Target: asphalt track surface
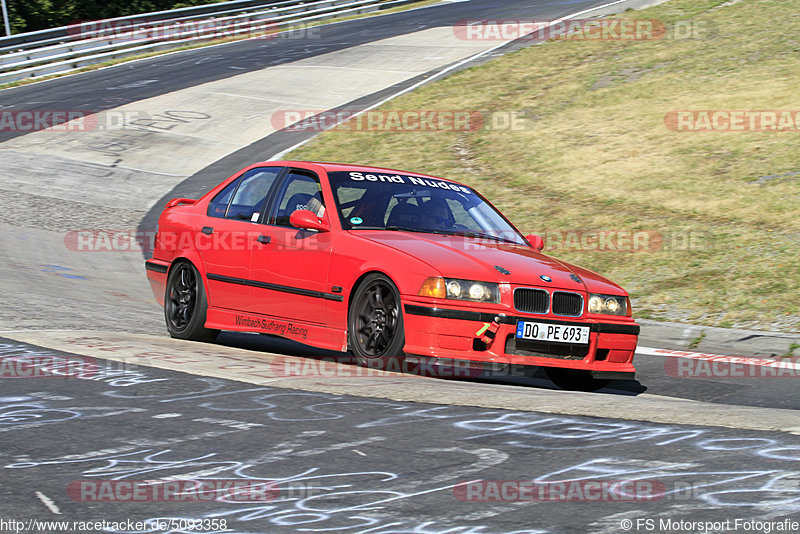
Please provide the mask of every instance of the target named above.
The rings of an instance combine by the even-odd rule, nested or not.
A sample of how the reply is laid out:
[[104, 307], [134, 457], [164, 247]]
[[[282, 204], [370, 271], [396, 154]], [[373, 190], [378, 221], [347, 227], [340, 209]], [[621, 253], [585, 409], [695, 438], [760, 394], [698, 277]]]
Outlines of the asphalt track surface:
[[[687, 367], [683, 359], [637, 355], [637, 381], [617, 382], [595, 394], [559, 391], [544, 377], [525, 378], [506, 374], [450, 379], [397, 375], [361, 378], [346, 355], [318, 351], [293, 342], [252, 334], [223, 334], [217, 345], [176, 343], [166, 337], [159, 310], [129, 273], [132, 265], [141, 270], [141, 255], [129, 254], [125, 260], [91, 257], [81, 261], [53, 251], [69, 227], [4, 219], [3, 291], [15, 295], [0, 318], [6, 331], [0, 345], [3, 362], [16, 364], [17, 378], [0, 378], [1, 488], [0, 519], [91, 521], [225, 519], [227, 532], [499, 533], [504, 532], [733, 532], [747, 529], [733, 521], [796, 519], [800, 500], [795, 463], [800, 459], [800, 420], [793, 376], [751, 378], [757, 367], [719, 368]], [[469, 19], [554, 18], [605, 2], [487, 2], [474, 0], [323, 27], [318, 40], [248, 41], [189, 51], [0, 92], [0, 109], [112, 109], [273, 66], [287, 64]], [[140, 230], [150, 229], [166, 198], [197, 195], [244, 164], [273, 155], [306, 138], [278, 130], [182, 178], [130, 215]], [[111, 487], [111, 481], [154, 480], [269, 481], [268, 497], [248, 500], [219, 493], [214, 501], [175, 495], [167, 502], [146, 498], [93, 502], [91, 488]], [[270, 366], [335, 359], [345, 371], [304, 381], [247, 374], [241, 359], [208, 364], [215, 357], [263, 359]], [[492, 481], [511, 481], [511, 486], [532, 482], [569, 481], [567, 489], [556, 485], [551, 496], [516, 500], [512, 494], [494, 496]], [[338, 105], [349, 110], [369, 106], [446, 68], [446, 64]], [[104, 525], [104, 532], [217, 532], [223, 529], [189, 527], [185, 522], [144, 528]], [[20, 532], [90, 531], [86, 527], [26, 526]], [[463, 484], [476, 480], [487, 481], [466, 500]], [[0, 143], [20, 142], [24, 132], [1, 132]], [[478, 61], [527, 44], [510, 43]], [[731, 524], [691, 525], [675, 521], [727, 521]], [[601, 498], [586, 492], [594, 484], [605, 484]], [[84, 494], [67, 491], [88, 481]], [[9, 188], [7, 199], [26, 192]], [[43, 377], [23, 376], [33, 368]], [[27, 303], [30, 317], [19, 319]], [[87, 186], [88, 205], [95, 191]], [[2, 376], [15, 374], [13, 364]]]
[[[71, 377], [3, 381], [2, 440], [20, 445], [3, 454], [3, 517], [19, 520], [116, 521], [172, 521], [224, 519], [229, 532], [507, 533], [565, 532], [623, 532], [626, 519], [644, 533], [648, 520], [655, 521], [656, 531], [700, 532], [704, 529], [660, 529], [667, 521], [780, 520], [795, 517], [798, 497], [792, 469], [800, 456], [800, 441], [781, 433], [641, 422], [405, 402], [264, 387], [149, 368], [134, 368], [99, 362], [99, 366]], [[196, 485], [134, 496], [123, 484], [157, 479], [163, 481], [195, 480], [216, 485], [198, 494]], [[268, 493], [219, 489], [230, 483], [267, 484]], [[549, 489], [519, 498], [518, 488], [535, 483]], [[152, 528], [140, 532], [209, 532], [213, 529]], [[132, 532], [126, 527], [109, 525], [105, 532]]]

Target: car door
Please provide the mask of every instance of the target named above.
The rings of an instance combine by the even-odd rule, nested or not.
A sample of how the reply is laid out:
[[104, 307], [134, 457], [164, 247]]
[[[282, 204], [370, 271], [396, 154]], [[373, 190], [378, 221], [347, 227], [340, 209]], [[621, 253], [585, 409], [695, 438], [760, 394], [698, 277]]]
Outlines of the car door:
[[298, 209], [308, 209], [325, 218], [326, 212], [318, 175], [309, 171], [290, 168], [276, 188], [269, 213], [262, 228], [263, 239], [255, 242], [251, 253], [250, 274], [252, 281], [250, 310], [257, 313], [309, 323], [326, 324], [326, 299], [340, 297], [326, 292], [331, 249], [331, 232], [320, 232], [295, 228], [290, 225], [289, 218], [292, 212]]
[[250, 296], [246, 281], [249, 277], [250, 255], [254, 241], [260, 234], [258, 224], [268, 203], [270, 193], [283, 169], [282, 167], [257, 167], [247, 171], [227, 186], [211, 200], [202, 227], [197, 229], [196, 247], [203, 261], [208, 281], [208, 291], [209, 306], [237, 310], [246, 310]]

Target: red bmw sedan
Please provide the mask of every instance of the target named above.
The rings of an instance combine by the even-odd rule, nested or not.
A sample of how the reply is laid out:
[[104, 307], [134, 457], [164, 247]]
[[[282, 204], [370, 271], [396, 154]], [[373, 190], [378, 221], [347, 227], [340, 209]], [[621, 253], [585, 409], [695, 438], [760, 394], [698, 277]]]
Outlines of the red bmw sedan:
[[541, 237], [522, 234], [475, 189], [450, 180], [417, 173], [349, 164], [291, 161], [256, 163], [234, 174], [198, 200], [172, 199], [160, 216], [153, 257], [146, 261], [146, 272], [157, 300], [164, 306], [167, 330], [175, 338], [212, 341], [221, 330], [271, 333], [325, 349], [351, 352], [360, 364], [379, 368], [408, 355], [497, 364], [543, 367], [554, 382], [565, 388], [596, 389], [611, 379], [633, 379], [633, 359], [640, 327], [632, 318], [629, 296], [620, 286], [595, 273], [545, 255]]

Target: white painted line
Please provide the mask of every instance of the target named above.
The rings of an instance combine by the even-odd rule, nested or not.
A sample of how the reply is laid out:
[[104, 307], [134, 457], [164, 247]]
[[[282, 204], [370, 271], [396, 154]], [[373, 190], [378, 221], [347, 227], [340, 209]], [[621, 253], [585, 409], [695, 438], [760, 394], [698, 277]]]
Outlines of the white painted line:
[[771, 367], [800, 370], [800, 365], [797, 358], [778, 360], [763, 358], [739, 356], [722, 355], [710, 353], [664, 349], [645, 347], [637, 347], [636, 353], [644, 355], [668, 357], [674, 357], [734, 364], [740, 364], [756, 366]]
[[[326, 129], [334, 128], [343, 122], [354, 118], [380, 106], [433, 80], [472, 61], [492, 52], [506, 45], [514, 40], [509, 40], [460, 61], [433, 74], [428, 78], [385, 98], [377, 103], [355, 114], [349, 116], [345, 119], [341, 119]], [[585, 14], [589, 12], [626, 2], [629, 0], [615, 0], [615, 1], [568, 15], [552, 21], [545, 27], [549, 27], [565, 20]], [[317, 136], [313, 136], [268, 158], [268, 160], [278, 160], [282, 159], [284, 155], [302, 146]], [[543, 29], [544, 28], [538, 28], [527, 35], [529, 35]]]
[[49, 497], [38, 491], [36, 491], [35, 494], [40, 500], [52, 513], [57, 515], [61, 515], [61, 511], [55, 503]]

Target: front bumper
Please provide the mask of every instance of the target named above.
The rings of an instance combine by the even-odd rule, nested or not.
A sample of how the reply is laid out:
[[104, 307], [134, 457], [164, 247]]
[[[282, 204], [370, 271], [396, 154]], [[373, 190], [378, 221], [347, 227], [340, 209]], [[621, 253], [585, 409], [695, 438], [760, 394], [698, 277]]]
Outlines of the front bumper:
[[[621, 317], [616, 321], [579, 318], [563, 318], [525, 314], [503, 315], [495, 311], [482, 311], [473, 307], [461, 308], [433, 306], [429, 303], [407, 300], [404, 305], [404, 323], [406, 338], [405, 353], [440, 358], [508, 364], [553, 367], [591, 371], [595, 377], [607, 373], [634, 373], [635, 369], [632, 362], [638, 339], [639, 325], [629, 318]], [[515, 339], [517, 320], [590, 327], [589, 344], [550, 343]], [[482, 328], [496, 321], [494, 340], [487, 345], [481, 339]]]

